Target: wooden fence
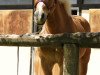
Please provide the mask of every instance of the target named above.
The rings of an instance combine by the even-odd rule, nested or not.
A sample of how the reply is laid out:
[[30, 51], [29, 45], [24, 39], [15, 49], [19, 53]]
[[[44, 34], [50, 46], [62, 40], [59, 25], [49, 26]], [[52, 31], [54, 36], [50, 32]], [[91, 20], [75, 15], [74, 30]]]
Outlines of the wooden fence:
[[16, 34], [11, 35], [7, 34], [9, 35], [0, 35], [0, 45], [3, 46], [43, 46], [52, 45], [56, 43], [59, 43], [64, 44], [64, 63], [63, 66], [64, 64], [63, 68], [64, 66], [63, 70], [64, 69], [63, 75], [78, 75], [77, 71], [78, 69], [79, 53], [79, 47], [90, 48], [100, 48], [100, 32], [96, 33], [82, 33], [76, 32], [78, 33], [66, 33], [62, 34], [50, 35], [45, 35], [43, 36], [31, 34], [15, 35]]

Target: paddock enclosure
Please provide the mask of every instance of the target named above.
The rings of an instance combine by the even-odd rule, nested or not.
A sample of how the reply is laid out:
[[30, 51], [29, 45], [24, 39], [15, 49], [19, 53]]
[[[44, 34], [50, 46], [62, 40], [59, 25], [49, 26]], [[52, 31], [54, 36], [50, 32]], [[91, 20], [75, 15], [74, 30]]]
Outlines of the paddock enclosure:
[[[16, 74], [17, 75], [17, 68], [20, 68], [18, 69], [18, 73], [19, 75], [22, 75], [22, 74], [29, 75], [30, 74], [30, 64], [29, 64], [30, 63], [31, 51], [32, 50], [32, 47], [29, 47], [29, 45], [31, 46], [34, 46], [34, 45], [37, 46], [37, 45], [35, 45], [36, 44], [36, 42], [34, 44], [30, 44], [28, 43], [29, 44], [28, 47], [24, 47], [24, 46], [27, 46], [27, 44], [26, 45], [20, 44], [21, 42], [19, 41], [19, 44], [16, 44], [16, 42], [18, 42], [18, 40], [15, 42], [12, 41], [12, 43], [15, 43], [14, 45], [8, 42], [8, 46], [7, 47], [1, 47], [1, 48], [3, 51], [2, 52], [3, 52], [3, 54], [9, 55], [7, 56], [9, 58], [10, 61], [8, 62], [8, 60], [6, 60], [6, 58], [5, 55], [2, 55], [2, 53], [0, 54], [1, 55], [1, 57], [5, 57], [4, 59], [1, 58], [3, 62], [5, 62], [5, 64], [6, 66], [2, 66], [2, 67], [6, 67], [6, 66], [11, 67], [11, 68], [16, 68], [12, 73], [12, 69], [9, 72], [3, 72], [3, 74], [5, 74], [6, 75], [6, 73], [8, 74]], [[6, 33], [5, 37], [4, 35], [1, 35], [0, 37], [2, 38], [8, 37], [8, 40], [9, 38], [12, 38], [12, 40], [15, 38], [16, 39], [19, 36], [20, 37], [21, 36], [21, 37], [25, 37], [26, 36], [27, 38], [30, 37], [31, 34], [28, 34], [31, 33], [31, 30], [25, 29], [26, 32], [24, 33], [24, 30], [22, 30], [24, 28], [20, 29], [20, 28], [16, 27], [16, 24], [15, 25], [10, 23], [10, 21], [8, 21], [8, 28], [6, 27], [7, 28], [7, 31], [4, 31], [4, 32], [9, 32], [9, 33]], [[16, 29], [13, 29], [13, 30], [10, 29], [9, 28], [11, 28], [10, 25], [13, 25], [14, 28], [20, 29], [20, 31], [23, 31], [23, 32], [19, 32], [17, 33]], [[18, 9], [19, 13], [17, 14], [17, 17], [21, 17], [19, 16], [21, 11], [23, 12], [27, 12], [27, 11], [24, 10], [22, 11], [22, 10], [20, 11]], [[99, 45], [100, 45], [99, 43], [99, 41], [96, 42], [96, 45], [92, 45], [92, 46], [97, 46], [97, 47], [100, 47]], [[28, 22], [29, 23], [29, 25], [25, 25], [25, 26], [29, 26], [27, 28], [30, 28], [31, 29], [32, 26], [30, 26], [30, 24], [33, 24], [31, 22]], [[7, 45], [7, 43], [5, 43], [6, 41], [4, 41], [5, 42], [1, 41], [2, 42], [6, 44], [2, 44], [1, 42], [0, 45]], [[27, 34], [26, 35], [20, 35], [20, 33], [22, 34], [25, 34], [26, 32], [30, 32]], [[32, 15], [32, 11], [29, 12], [29, 9], [28, 12], [30, 14], [29, 16]], [[23, 22], [23, 19], [21, 20], [21, 22], [18, 22], [18, 21], [20, 21], [20, 20], [17, 21], [18, 23], [21, 23], [23, 25], [23, 23], [21, 23], [21, 22]], [[87, 36], [93, 36], [89, 33], [86, 34]], [[98, 32], [99, 35], [96, 34], [96, 35], [94, 35], [94, 36], [98, 36], [98, 39], [100, 37], [99, 35], [100, 35]], [[9, 36], [9, 35], [7, 35], [7, 34], [10, 34], [13, 33], [14, 34]], [[28, 17], [28, 19], [33, 19], [31, 17]], [[45, 40], [42, 38], [41, 41], [43, 41], [44, 40], [45, 43]], [[10, 65], [7, 65], [9, 63], [10, 64], [11, 63], [14, 63]], [[9, 45], [11, 46], [12, 45], [13, 47], [8, 47]], [[20, 46], [21, 45], [21, 47], [17, 47], [16, 45]], [[1, 70], [5, 70], [5, 68], [3, 69], [1, 68]], [[6, 68], [6, 70], [9, 70], [9, 68]], [[12, 11], [9, 12], [9, 13], [12, 13]], [[87, 41], [87, 44], [90, 43]], [[8, 52], [11, 51], [11, 54]], [[6, 24], [4, 22], [2, 24]], [[19, 35], [15, 35], [15, 34], [19, 34]], [[25, 44], [25, 40], [23, 42]], [[26, 41], [28, 41], [26, 38]], [[73, 42], [73, 43], [76, 43], [76, 42]], [[12, 21], [13, 19], [11, 19]], [[75, 34], [77, 36], [77, 34]], [[73, 48], [75, 48], [75, 46]], [[76, 48], [78, 48], [77, 46]], [[5, 51], [7, 52], [5, 53]], [[6, 63], [7, 61], [8, 63]], [[11, 65], [13, 65], [12, 67]], [[16, 67], [14, 67], [16, 65]], [[7, 19], [7, 18], [4, 18]], [[18, 18], [21, 19], [21, 18]], [[2, 30], [3, 30], [3, 27]], [[21, 25], [19, 27], [20, 27]], [[14, 36], [12, 37], [12, 36]], [[43, 44], [43, 42], [42, 43]], [[38, 46], [40, 46], [38, 45]], [[65, 46], [67, 46], [65, 45]], [[89, 46], [87, 45], [87, 46]], [[18, 52], [20, 52], [18, 53]], [[16, 60], [15, 59], [16, 58]], [[2, 64], [4, 64], [2, 63]], [[18, 66], [18, 65], [20, 65]], [[23, 69], [23, 68], [25, 68]], [[26, 23], [25, 23], [26, 24]], [[3, 25], [4, 26], [4, 25]], [[10, 31], [9, 31], [10, 30]], [[12, 32], [11, 31], [12, 31]], [[89, 34], [90, 34], [90, 35]], [[20, 36], [19, 35], [20, 35]], [[85, 35], [84, 35], [85, 36]], [[49, 36], [50, 37], [50, 36]], [[38, 39], [39, 39], [39, 38]], [[43, 40], [42, 39], [43, 39]], [[59, 39], [58, 39], [59, 40]], [[9, 41], [9, 40], [8, 41]], [[29, 41], [30, 42], [30, 41]], [[59, 41], [58, 41], [59, 42]], [[11, 44], [11, 45], [10, 44]], [[16, 47], [15, 46], [16, 46]], [[90, 46], [91, 47], [91, 46]], [[77, 50], [77, 49], [76, 49]], [[8, 54], [9, 53], [9, 54]], [[13, 57], [12, 57], [13, 56]], [[19, 58], [18, 58], [19, 57]], [[77, 58], [77, 57], [76, 57]], [[27, 59], [27, 60], [26, 60]], [[23, 62], [24, 61], [24, 62]], [[19, 63], [18, 63], [19, 62]], [[74, 66], [75, 67], [75, 66]], [[77, 66], [76, 66], [77, 67]], [[66, 71], [65, 71], [66, 72]], [[73, 74], [72, 75], [73, 75]]]
[[[1, 4], [0, 11], [0, 34], [4, 34], [0, 35], [0, 41], [2, 36], [2, 38], [9, 36], [6, 34], [10, 34], [11, 36], [10, 37], [13, 41], [12, 36], [16, 38], [16, 37], [20, 36], [24, 37], [27, 36], [30, 38], [30, 36], [28, 35], [34, 35], [32, 34], [31, 34], [33, 30], [34, 29], [32, 23], [33, 25], [33, 13], [32, 0], [28, 0], [31, 2], [29, 2], [26, 0], [18, 0], [23, 4], [24, 2], [24, 5], [20, 5], [19, 2], [17, 6], [13, 5], [13, 2], [11, 2], [12, 5], [9, 5], [11, 0], [7, 0], [7, 5], [0, 0], [0, 6]], [[10, 43], [1, 44], [5, 42], [6, 41], [1, 41], [0, 43], [0, 75], [33, 75], [33, 71], [32, 62], [34, 59], [32, 53], [34, 53], [34, 49], [33, 47], [36, 43], [34, 45], [28, 46], [27, 45], [24, 40], [24, 45], [22, 44], [16, 44], [16, 42], [11, 42], [15, 45], [13, 45]], [[100, 32], [100, 13], [100, 2], [99, 0], [95, 0], [95, 4], [93, 0], [71, 0], [72, 4], [72, 6], [73, 14], [77, 15], [81, 15], [82, 16], [88, 20], [91, 26], [92, 30], [92, 32]], [[92, 49], [91, 58], [89, 63], [89, 67], [87, 75], [100, 75], [100, 49], [99, 50], [100, 44], [100, 33], [96, 33], [96, 36], [94, 33], [93, 35], [97, 37], [98, 37], [98, 41], [95, 42], [96, 43], [92, 47], [96, 46], [99, 47], [95, 49], [95, 48]], [[75, 44], [73, 47], [74, 49], [74, 46], [77, 51], [78, 49], [78, 48]], [[65, 75], [68, 73], [65, 67], [65, 69], [64, 69], [66, 74]], [[84, 32], [84, 36], [90, 34], [92, 36], [90, 33], [86, 34]], [[66, 43], [64, 47], [64, 48], [66, 47], [68, 43]], [[69, 75], [73, 75], [71, 71]], [[29, 4], [27, 4], [25, 5], [24, 1]], [[74, 66], [74, 70], [76, 67], [78, 66]], [[45, 42], [45, 36], [44, 39], [42, 38]], [[99, 69], [94, 69], [98, 67]], [[15, 5], [16, 3], [16, 2], [14, 3]], [[76, 32], [75, 36], [77, 34]], [[14, 35], [11, 35], [12, 33]], [[24, 35], [21, 34], [25, 34], [25, 36]], [[75, 59], [79, 57], [74, 58]], [[37, 28], [40, 29], [42, 28]], [[95, 38], [94, 41], [96, 40]], [[72, 64], [72, 66], [71, 69], [73, 66]], [[8, 4], [9, 6], [7, 6]], [[27, 32], [28, 34], [26, 34]], [[81, 34], [80, 32], [79, 34]], [[68, 35], [67, 33], [66, 35]], [[7, 35], [5, 36], [3, 35]], [[20, 40], [19, 42], [21, 42]], [[67, 56], [69, 56], [68, 54]], [[65, 62], [64, 64], [66, 64]], [[49, 36], [50, 38], [50, 35]], [[7, 45], [9, 46], [6, 46]]]

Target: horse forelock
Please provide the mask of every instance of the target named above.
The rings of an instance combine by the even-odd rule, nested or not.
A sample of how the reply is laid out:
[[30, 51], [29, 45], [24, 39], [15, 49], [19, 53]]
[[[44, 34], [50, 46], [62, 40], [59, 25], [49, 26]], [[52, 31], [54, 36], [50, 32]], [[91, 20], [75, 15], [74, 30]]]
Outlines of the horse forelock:
[[[64, 5], [66, 12], [67, 13], [70, 15], [71, 15], [71, 5], [70, 0], [57, 0]], [[45, 1], [43, 0], [37, 0], [40, 1]]]
[[71, 5], [69, 0], [57, 0], [60, 2], [64, 5], [66, 11], [70, 16], [71, 14]]

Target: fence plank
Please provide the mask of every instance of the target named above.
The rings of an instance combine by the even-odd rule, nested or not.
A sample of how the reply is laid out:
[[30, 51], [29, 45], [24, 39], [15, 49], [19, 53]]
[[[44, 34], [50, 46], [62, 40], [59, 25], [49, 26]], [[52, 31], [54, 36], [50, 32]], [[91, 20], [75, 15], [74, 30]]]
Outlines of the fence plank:
[[100, 48], [100, 32], [96, 33], [69, 33], [65, 34], [67, 33], [62, 34], [50, 35], [45, 35], [43, 36], [31, 34], [19, 35], [0, 35], [0, 45], [6, 46], [4, 45], [13, 46], [40, 46], [53, 45], [55, 43], [62, 43], [69, 44], [67, 43], [72, 44], [77, 44], [81, 47], [87, 47], [96, 48]]
[[15, 46], [11, 47], [5, 46], [6, 47], [0, 46], [0, 75], [17, 75], [17, 47], [13, 47]]
[[30, 70], [30, 47], [19, 47], [19, 68], [18, 75], [31, 75], [29, 74]]
[[77, 45], [73, 44], [65, 44], [64, 47], [64, 66], [63, 64], [64, 69], [63, 67], [64, 70], [63, 73], [64, 71], [63, 75], [79, 75], [79, 70], [78, 72], [79, 68], [78, 66], [79, 58], [79, 47]]

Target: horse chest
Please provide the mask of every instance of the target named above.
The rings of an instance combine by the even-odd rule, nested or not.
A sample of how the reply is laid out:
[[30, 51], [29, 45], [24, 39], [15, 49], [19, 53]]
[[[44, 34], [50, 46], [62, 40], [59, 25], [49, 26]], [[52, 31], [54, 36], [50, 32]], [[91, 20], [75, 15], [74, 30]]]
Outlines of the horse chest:
[[59, 60], [63, 59], [63, 49], [60, 47], [56, 48], [50, 47], [41, 47], [40, 50], [39, 54], [40, 52], [40, 57], [42, 57], [46, 59], [47, 61], [49, 58], [49, 61], [54, 61], [58, 62]]

